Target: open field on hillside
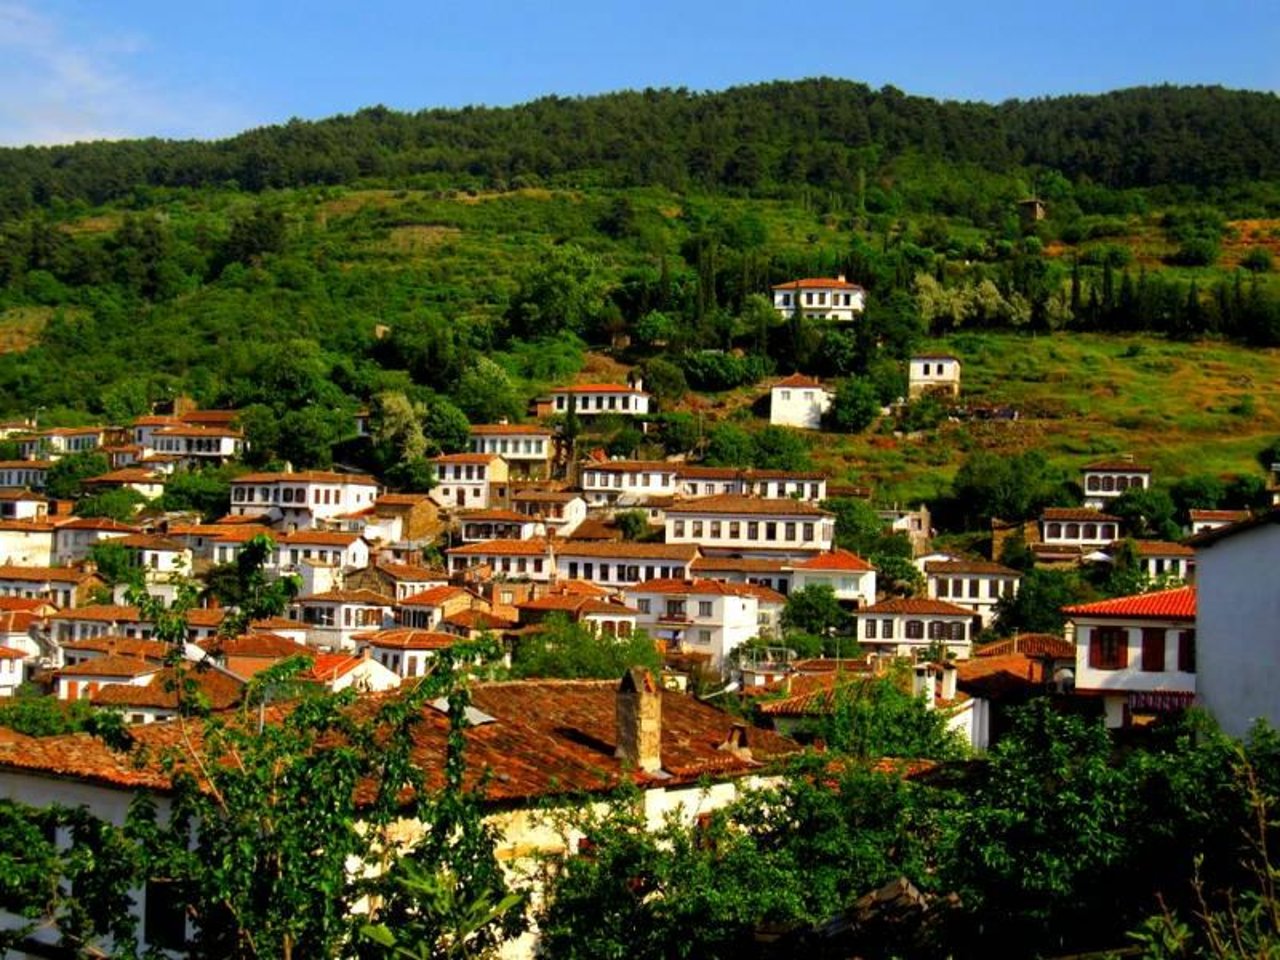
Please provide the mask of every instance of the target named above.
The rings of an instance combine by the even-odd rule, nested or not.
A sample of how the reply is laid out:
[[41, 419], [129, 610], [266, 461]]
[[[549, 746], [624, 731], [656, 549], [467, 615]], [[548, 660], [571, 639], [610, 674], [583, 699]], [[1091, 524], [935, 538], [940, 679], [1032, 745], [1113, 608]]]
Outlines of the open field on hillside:
[[1038, 337], [1003, 334], [968, 334], [937, 341], [934, 345], [963, 359], [963, 400], [980, 405], [1009, 404], [1021, 411], [1015, 422], [968, 421], [946, 423], [934, 434], [908, 438], [874, 432], [859, 436], [824, 434], [814, 444], [815, 456], [837, 479], [874, 485], [878, 499], [908, 501], [942, 494], [968, 452], [978, 449], [1011, 454], [1034, 448], [1068, 472], [1100, 456], [1130, 453], [1156, 467], [1157, 480], [1197, 473], [1231, 474], [1262, 473], [1255, 454], [1280, 433], [1280, 350], [1254, 350], [1216, 342], [1176, 343], [1148, 337], [1062, 334]]

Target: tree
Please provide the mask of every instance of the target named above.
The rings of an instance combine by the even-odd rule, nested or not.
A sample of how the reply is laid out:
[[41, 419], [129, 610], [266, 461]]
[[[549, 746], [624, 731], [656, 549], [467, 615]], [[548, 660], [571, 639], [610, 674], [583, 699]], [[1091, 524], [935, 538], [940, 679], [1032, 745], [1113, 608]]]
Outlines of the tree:
[[1121, 518], [1129, 534], [1136, 538], [1175, 540], [1180, 539], [1181, 531], [1175, 519], [1175, 504], [1168, 491], [1162, 488], [1142, 488], [1132, 487], [1115, 499], [1109, 508], [1110, 512]]
[[1093, 599], [1092, 593], [1075, 572], [1040, 568], [1025, 573], [1015, 597], [1002, 597], [996, 604], [996, 631], [1003, 635], [1022, 632], [1060, 634], [1064, 625], [1063, 607]]
[[422, 427], [430, 452], [447, 454], [467, 451], [469, 447], [470, 437], [470, 423], [466, 415], [456, 406], [445, 397], [435, 396], [427, 403], [425, 413], [422, 418]]
[[1273, 259], [1269, 250], [1264, 247], [1253, 247], [1244, 256], [1239, 263], [1242, 268], [1256, 274], [1270, 272], [1273, 267]]
[[222, 467], [176, 471], [168, 477], [158, 504], [163, 511], [194, 511], [199, 513], [205, 521], [212, 521], [228, 514], [230, 507], [230, 482], [236, 471], [235, 467]]
[[373, 397], [370, 421], [370, 430], [374, 444], [383, 451], [385, 459], [392, 463], [424, 457], [427, 449], [421, 418], [422, 411], [414, 407], [403, 393], [388, 391]]
[[49, 497], [57, 499], [77, 499], [83, 491], [82, 481], [106, 473], [110, 470], [110, 462], [105, 454], [93, 451], [85, 451], [64, 456], [55, 461], [46, 474], [45, 492]]
[[813, 584], [791, 593], [782, 614], [782, 624], [789, 630], [795, 630], [824, 637], [832, 633], [848, 633], [852, 623], [852, 617], [839, 603], [831, 586], [826, 584]]
[[880, 411], [880, 404], [875, 387], [868, 380], [858, 379], [846, 379], [838, 385], [828, 413], [828, 418], [833, 428], [843, 432], [863, 432], [874, 422]]
[[253, 621], [281, 616], [298, 592], [300, 581], [296, 576], [268, 576], [267, 571], [272, 564], [276, 547], [274, 539], [266, 534], [260, 534], [249, 539], [237, 553], [234, 561], [212, 568], [206, 576], [205, 595], [213, 598], [230, 611], [220, 626], [221, 635], [237, 636], [244, 632]]
[[961, 505], [970, 529], [987, 519], [1021, 520], [1033, 515], [1045, 506], [1061, 497], [1062, 485], [1060, 479], [1052, 473], [1043, 455], [1034, 450], [1012, 456], [1001, 456], [979, 450], [969, 455], [958, 471], [953, 482], [954, 495]]
[[822, 502], [822, 508], [835, 514], [834, 542], [836, 546], [865, 556], [871, 552], [885, 531], [885, 522], [869, 501], [852, 498], [836, 498]]
[[639, 666], [658, 672], [661, 668], [661, 661], [655, 645], [646, 633], [638, 631], [626, 637], [614, 637], [599, 633], [585, 625], [571, 622], [563, 616], [557, 614], [546, 618], [538, 631], [523, 636], [515, 648], [512, 663], [512, 674], [517, 677], [582, 679], [587, 678], [611, 679], [622, 675], [629, 668]]
[[906, 689], [911, 680], [901, 669], [894, 676], [855, 679], [836, 688], [829, 711], [815, 725], [828, 749], [862, 759], [888, 757], [945, 760], [957, 758], [965, 754], [965, 745], [947, 726], [946, 715], [926, 707], [922, 698], [908, 693]]
[[772, 425], [767, 425], [756, 433], [754, 440], [755, 447], [753, 465], [762, 469], [801, 471], [811, 468], [810, 450], [806, 439], [801, 431], [790, 428]]
[[98, 574], [109, 587], [125, 584], [136, 584], [140, 582], [140, 570], [132, 561], [132, 555], [129, 549], [109, 538], [98, 541], [90, 547], [88, 557], [95, 565]]
[[622, 533], [624, 540], [631, 541], [640, 540], [648, 534], [650, 529], [646, 515], [643, 510], [627, 510], [618, 512], [614, 516], [614, 523]]
[[735, 424], [723, 423], [715, 426], [709, 431], [706, 458], [707, 463], [712, 465], [745, 468], [753, 465], [757, 457], [755, 438], [748, 430]]
[[129, 522], [133, 521], [140, 507], [148, 502], [146, 497], [130, 487], [119, 487], [105, 490], [93, 495], [82, 497], [76, 504], [74, 511], [77, 516], [109, 518], [121, 522]]
[[506, 313], [511, 336], [529, 339], [549, 336], [565, 330], [581, 336], [589, 332], [603, 310], [605, 290], [600, 261], [577, 244], [565, 243], [554, 247], [521, 277], [519, 288]]
[[521, 412], [521, 405], [516, 396], [514, 385], [504, 369], [487, 357], [479, 357], [463, 371], [454, 399], [471, 422], [482, 423], [492, 423], [504, 418], [516, 418]]

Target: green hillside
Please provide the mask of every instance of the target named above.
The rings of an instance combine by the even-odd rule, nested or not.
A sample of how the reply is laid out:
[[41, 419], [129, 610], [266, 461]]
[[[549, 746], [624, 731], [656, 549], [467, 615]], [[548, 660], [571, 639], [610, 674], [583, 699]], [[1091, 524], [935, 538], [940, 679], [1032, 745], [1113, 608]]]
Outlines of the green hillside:
[[[1255, 453], [1276, 430], [1273, 347], [1280, 344], [1280, 149], [1280, 97], [1212, 88], [1155, 88], [994, 106], [940, 102], [840, 81], [816, 80], [702, 93], [651, 91], [487, 109], [397, 114], [386, 110], [257, 130], [220, 143], [131, 142], [0, 151], [0, 416], [37, 414], [46, 425], [92, 418], [125, 419], [180, 391], [207, 405], [243, 407], [257, 457], [323, 465], [349, 432], [353, 410], [391, 395], [417, 408], [430, 449], [457, 446], [460, 421], [523, 415], [528, 400], [552, 383], [640, 368], [668, 414], [655, 437], [670, 453], [707, 440], [718, 419], [742, 418], [763, 377], [797, 370], [839, 381], [865, 378], [883, 403], [902, 394], [902, 360], [915, 349], [952, 349], [966, 360], [966, 398], [1019, 407], [1017, 423], [954, 423], [915, 411], [866, 433], [821, 438], [813, 454], [846, 480], [872, 482], [885, 498], [912, 499], [942, 493], [966, 450], [1042, 447], [1054, 461], [1132, 448], [1176, 474], [1192, 461], [1222, 473], [1256, 471]], [[868, 288], [868, 313], [851, 331], [775, 314], [762, 295], [782, 280], [843, 273]], [[412, 483], [402, 450], [385, 447], [367, 465]], [[1018, 203], [1033, 192], [1046, 203], [1046, 219], [1023, 221]], [[620, 429], [597, 440], [624, 453], [637, 441]]]

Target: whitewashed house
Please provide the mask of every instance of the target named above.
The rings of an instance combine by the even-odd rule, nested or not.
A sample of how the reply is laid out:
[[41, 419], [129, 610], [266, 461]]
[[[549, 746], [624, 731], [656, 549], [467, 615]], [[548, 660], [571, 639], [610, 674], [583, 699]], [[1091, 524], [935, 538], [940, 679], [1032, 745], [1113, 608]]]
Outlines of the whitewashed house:
[[1192, 536], [1251, 519], [1252, 513], [1247, 510], [1221, 510], [1191, 509], [1189, 513], [1189, 524], [1188, 531]]
[[952, 603], [930, 598], [891, 598], [855, 612], [857, 641], [864, 649], [892, 655], [919, 657], [935, 645], [945, 649], [946, 653], [959, 659], [968, 659], [972, 651], [972, 611]]
[[666, 509], [665, 530], [667, 544], [696, 544], [705, 552], [737, 553], [743, 555], [785, 555], [791, 559], [799, 560], [831, 550], [834, 534], [834, 515], [805, 501], [788, 499], [766, 499], [725, 495], [676, 502]]
[[636, 611], [636, 625], [655, 639], [666, 642], [668, 651], [707, 656], [713, 669], [722, 669], [732, 651], [760, 634], [759, 600], [749, 586], [718, 581], [671, 578], [658, 578], [637, 583], [625, 589], [626, 600]]
[[656, 543], [613, 541], [568, 541], [555, 544], [555, 572], [559, 580], [583, 580], [609, 588], [625, 587], [644, 580], [671, 578], [683, 579], [690, 575], [690, 566], [700, 553], [696, 545], [684, 543]]
[[508, 464], [511, 478], [542, 479], [549, 477], [555, 451], [555, 442], [553, 430], [535, 425], [499, 423], [472, 425], [470, 429], [470, 448], [472, 453], [500, 457]]
[[961, 379], [961, 361], [954, 356], [943, 354], [924, 354], [910, 357], [908, 368], [908, 398], [913, 399], [929, 394], [935, 394], [958, 397], [960, 393]]
[[1280, 619], [1280, 591], [1277, 587], [1277, 569], [1280, 565], [1280, 509], [1274, 508], [1256, 518], [1202, 534], [1190, 541], [1196, 552], [1198, 602], [1195, 628], [1204, 654], [1198, 665], [1196, 690], [1200, 700], [1227, 734], [1242, 738], [1257, 720], [1265, 720], [1274, 728], [1280, 728], [1280, 647], [1275, 638]]
[[450, 571], [456, 574], [468, 574], [485, 579], [511, 579], [549, 582], [555, 569], [548, 542], [538, 537], [527, 540], [496, 540], [467, 544], [446, 550]]
[[580, 484], [589, 507], [608, 508], [616, 505], [625, 498], [634, 503], [644, 497], [672, 497], [677, 491], [676, 475], [679, 465], [664, 461], [644, 461], [616, 460], [612, 461], [584, 461], [579, 468]]
[[28, 655], [24, 651], [0, 645], [0, 698], [11, 697], [24, 680], [24, 662]]
[[321, 564], [328, 564], [344, 570], [362, 569], [368, 565], [370, 558], [369, 545], [358, 534], [319, 530], [300, 530], [277, 537], [277, 568], [283, 572], [296, 572], [304, 562], [311, 561]]
[[53, 564], [57, 524], [46, 518], [26, 520], [0, 520], [0, 563], [5, 565], [46, 567]]
[[852, 322], [865, 308], [865, 290], [858, 285], [847, 281], [845, 275], [841, 274], [834, 278], [805, 278], [774, 285], [772, 289], [774, 306], [780, 316], [786, 318], [793, 317], [799, 309], [806, 317], [844, 322]]
[[286, 530], [316, 528], [322, 521], [358, 511], [373, 505], [378, 495], [378, 484], [371, 476], [323, 471], [300, 471], [289, 473], [253, 473], [231, 480], [231, 515], [261, 517], [264, 523], [281, 525]]
[[509, 498], [512, 510], [544, 524], [549, 534], [562, 537], [571, 535], [574, 529], [588, 516], [588, 505], [583, 495], [570, 491], [526, 489], [514, 491]]
[[33, 520], [45, 518], [48, 514], [48, 498], [43, 495], [29, 490], [13, 489], [0, 489], [0, 520]]
[[797, 591], [812, 586], [827, 586], [831, 588], [837, 600], [857, 608], [868, 607], [875, 603], [877, 594], [875, 567], [863, 558], [848, 550], [838, 548], [826, 553], [819, 554], [806, 560], [786, 564], [784, 568], [790, 572], [790, 590]]
[[354, 636], [359, 633], [386, 628], [393, 625], [394, 601], [389, 597], [367, 590], [334, 590], [329, 592], [296, 598], [293, 603], [291, 616], [307, 627], [307, 645], [314, 647], [323, 647], [334, 651], [355, 649]]
[[1100, 550], [1107, 547], [1120, 537], [1121, 519], [1091, 508], [1045, 508], [1041, 518], [1041, 543], [1053, 547], [1069, 547]]
[[550, 391], [553, 413], [567, 415], [571, 405], [577, 416], [586, 419], [592, 419], [604, 415], [611, 415], [627, 417], [642, 417], [651, 413], [651, 396], [643, 390], [642, 380], [634, 379], [626, 385], [614, 384], [591, 384], [560, 387]]
[[772, 425], [814, 430], [821, 428], [823, 418], [830, 408], [834, 395], [816, 379], [797, 373], [775, 383], [770, 389], [770, 421]]
[[422, 676], [430, 669], [430, 664], [439, 652], [450, 648], [461, 639], [453, 634], [435, 630], [406, 627], [393, 627], [388, 629], [359, 633], [355, 638], [359, 651], [368, 653], [373, 660], [400, 678], [410, 679]]
[[1063, 612], [1074, 627], [1076, 649], [1075, 694], [1102, 698], [1106, 725], [1111, 728], [1130, 726], [1137, 718], [1181, 710], [1191, 705], [1196, 693], [1196, 588], [1180, 588], [1065, 607]]
[[48, 459], [36, 460], [19, 459], [21, 460], [0, 461], [0, 487], [39, 490], [44, 490], [48, 470], [52, 467], [53, 461]]
[[430, 492], [431, 499], [441, 506], [462, 509], [485, 509], [506, 501], [509, 471], [506, 461], [501, 457], [484, 453], [458, 453], [438, 456], [430, 460], [437, 484]]
[[923, 563], [928, 598], [944, 600], [968, 610], [981, 620], [983, 628], [990, 627], [995, 618], [997, 604], [1002, 599], [1012, 600], [1016, 596], [1022, 577], [1022, 573], [998, 563], [986, 561], [958, 560], [934, 560]]
[[1085, 492], [1084, 505], [1089, 508], [1103, 511], [1117, 498], [1130, 489], [1148, 489], [1151, 485], [1152, 471], [1151, 467], [1137, 463], [1131, 458], [1123, 458], [1116, 460], [1091, 463], [1082, 468], [1082, 486]]

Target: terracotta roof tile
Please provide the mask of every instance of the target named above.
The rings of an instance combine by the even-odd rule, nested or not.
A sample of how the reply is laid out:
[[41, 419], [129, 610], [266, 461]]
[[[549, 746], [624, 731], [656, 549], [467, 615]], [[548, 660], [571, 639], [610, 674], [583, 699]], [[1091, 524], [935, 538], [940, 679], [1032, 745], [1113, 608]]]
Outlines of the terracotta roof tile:
[[88, 573], [81, 569], [65, 567], [33, 567], [14, 565], [0, 565], [0, 581], [11, 580], [34, 582], [57, 582], [77, 584], [89, 579], [96, 578], [96, 574]]
[[820, 381], [814, 378], [796, 373], [776, 382], [772, 385], [771, 389], [821, 389], [822, 385]]
[[1075, 646], [1056, 634], [1031, 633], [1017, 635], [976, 647], [973, 652], [975, 657], [996, 657], [1014, 654], [1020, 654], [1030, 657], [1050, 657], [1054, 659], [1071, 660], [1075, 655]]
[[1193, 509], [1188, 512], [1191, 522], [1209, 522], [1232, 523], [1240, 522], [1250, 519], [1252, 515], [1249, 510], [1203, 510]]
[[351, 590], [332, 590], [325, 592], [296, 598], [295, 602], [299, 604], [306, 604], [312, 602], [320, 602], [350, 604], [358, 604], [390, 607], [395, 605], [396, 601], [390, 597], [372, 590], [364, 589], [353, 589]]
[[113, 654], [157, 662], [163, 661], [173, 650], [172, 646], [164, 642], [147, 639], [107, 635], [76, 641], [66, 642], [61, 645], [64, 652], [82, 652], [99, 653], [108, 655]]
[[667, 509], [668, 514], [680, 515], [684, 514], [753, 515], [819, 518], [833, 515], [808, 502], [787, 498], [766, 498], [750, 497], [731, 494], [722, 494], [689, 500], [675, 504]]
[[449, 555], [468, 556], [537, 556], [544, 557], [548, 555], [547, 541], [539, 537], [526, 540], [505, 539], [484, 541], [453, 548], [446, 551]]
[[470, 427], [470, 433], [474, 436], [536, 436], [549, 437], [553, 435], [553, 430], [534, 424], [475, 424]]
[[72, 609], [62, 610], [50, 616], [50, 620], [68, 621], [73, 620], [103, 622], [140, 622], [141, 613], [138, 607], [112, 604], [91, 604]]
[[1148, 540], [1132, 540], [1138, 556], [1157, 556], [1161, 557], [1170, 556], [1193, 557], [1195, 552], [1193, 548], [1184, 544], [1166, 541]]
[[672, 560], [690, 562], [698, 555], [698, 547], [693, 544], [672, 544], [619, 541], [573, 541], [556, 543], [556, 553], [563, 557], [581, 557], [606, 559], [615, 559], [620, 561], [643, 560]]
[[436, 607], [450, 600], [470, 596], [466, 589], [450, 585], [443, 585], [430, 588], [396, 602], [396, 606], [421, 607]]
[[415, 582], [447, 581], [449, 576], [446, 570], [415, 565], [392, 563], [378, 563], [375, 569], [396, 581]]
[[350, 546], [361, 539], [359, 534], [316, 530], [300, 530], [278, 537], [278, 543], [283, 546], [310, 545], [344, 547]]
[[1194, 620], [1196, 615], [1196, 589], [1193, 585], [1149, 593], [1116, 598], [1089, 603], [1064, 607], [1062, 612], [1070, 617], [1144, 619]]
[[863, 289], [857, 284], [837, 278], [803, 278], [779, 284], [773, 285], [772, 289], [777, 290], [807, 289], [834, 289], [859, 291]]
[[446, 649], [457, 643], [460, 638], [456, 635], [440, 631], [406, 628], [392, 628], [384, 630], [355, 634], [352, 638], [358, 643], [379, 647], [407, 650], [425, 650]]
[[[177, 710], [179, 703], [179, 672], [171, 667], [158, 672], [146, 685], [120, 684], [108, 684], [99, 688], [89, 699], [94, 705], [127, 708], [152, 708]], [[212, 710], [226, 710], [238, 704], [243, 696], [244, 682], [217, 669], [201, 669], [193, 667], [182, 670], [182, 678], [194, 683], [196, 690]]]
[[893, 598], [862, 609], [855, 615], [878, 614], [930, 615], [973, 617], [972, 611], [941, 600], [925, 598]]
[[1087, 508], [1063, 507], [1052, 507], [1044, 509], [1042, 516], [1045, 521], [1120, 522], [1120, 518], [1106, 514], [1100, 511]]
[[[263, 632], [245, 634], [238, 637], [215, 637], [200, 641], [197, 646], [214, 656], [272, 659], [283, 659], [291, 656], [307, 654], [310, 649], [296, 641], [277, 634]], [[287, 622], [301, 628], [303, 624], [293, 621]]]
[[377, 486], [377, 481], [371, 476], [364, 474], [349, 474], [330, 471], [314, 471], [280, 472], [264, 472], [252, 473], [233, 478], [232, 483], [242, 483], [271, 484], [277, 482], [296, 483], [351, 484], [365, 486]]
[[644, 391], [638, 390], [628, 385], [622, 384], [577, 384], [553, 388], [550, 392], [552, 395], [569, 393], [574, 394], [591, 393], [644, 394]]
[[791, 569], [814, 570], [838, 570], [858, 572], [875, 570], [874, 566], [853, 552], [841, 548], [837, 548], [828, 553], [820, 554], [806, 560], [789, 564]]
[[110, 654], [94, 658], [78, 664], [61, 668], [56, 672], [57, 676], [81, 677], [85, 676], [98, 677], [117, 677], [134, 678], [151, 673], [156, 673], [162, 669], [160, 665], [135, 657]]
[[443, 624], [470, 630], [488, 630], [497, 631], [509, 629], [515, 626], [515, 621], [481, 610], [470, 609], [458, 612], [444, 619]]
[[1105, 460], [1087, 464], [1080, 469], [1089, 472], [1116, 472], [1139, 473], [1152, 473], [1152, 468], [1148, 465], [1122, 459], [1118, 460]]

